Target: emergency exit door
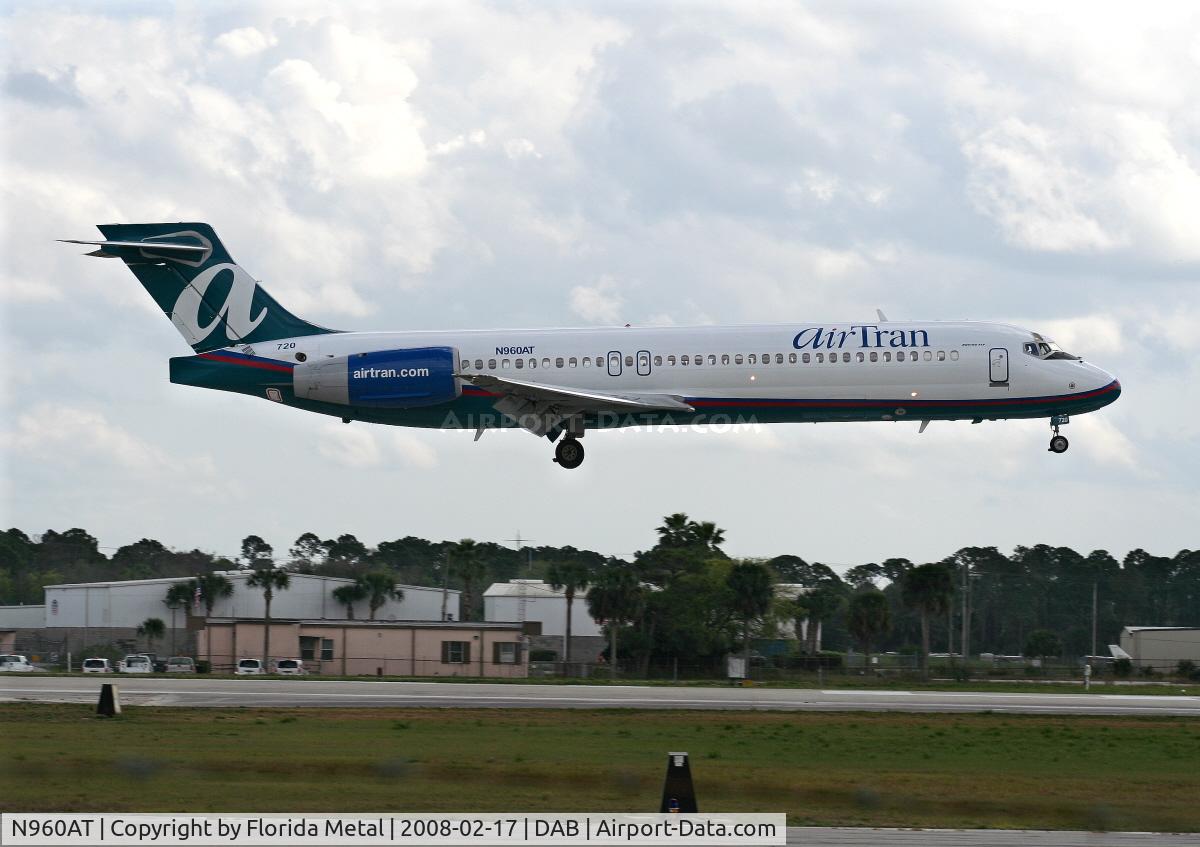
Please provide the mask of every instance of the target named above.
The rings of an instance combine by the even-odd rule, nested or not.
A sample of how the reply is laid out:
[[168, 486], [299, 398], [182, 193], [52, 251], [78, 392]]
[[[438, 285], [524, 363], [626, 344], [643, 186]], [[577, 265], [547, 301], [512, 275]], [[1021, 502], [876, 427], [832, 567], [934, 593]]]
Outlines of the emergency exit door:
[[1009, 364], [1007, 348], [991, 348], [989, 355], [990, 383], [993, 385], [1004, 385], [1008, 383], [1009, 379]]

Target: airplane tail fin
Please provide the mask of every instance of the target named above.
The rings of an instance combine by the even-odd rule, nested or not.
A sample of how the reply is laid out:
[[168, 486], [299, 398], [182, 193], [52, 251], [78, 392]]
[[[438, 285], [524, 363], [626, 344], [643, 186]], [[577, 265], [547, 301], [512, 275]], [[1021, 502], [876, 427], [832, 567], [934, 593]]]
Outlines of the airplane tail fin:
[[104, 241], [63, 240], [67, 242], [98, 246], [91, 256], [122, 259], [197, 354], [236, 344], [327, 333], [335, 331], [306, 322], [287, 311], [259, 285], [242, 267], [235, 263], [209, 224], [201, 223], [99, 224]]

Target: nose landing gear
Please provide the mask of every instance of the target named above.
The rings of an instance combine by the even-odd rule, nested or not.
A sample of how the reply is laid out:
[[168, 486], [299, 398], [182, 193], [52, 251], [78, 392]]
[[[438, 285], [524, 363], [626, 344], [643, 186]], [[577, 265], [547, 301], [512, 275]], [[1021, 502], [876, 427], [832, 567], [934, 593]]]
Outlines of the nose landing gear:
[[1051, 425], [1054, 433], [1050, 441], [1049, 452], [1061, 454], [1066, 452], [1069, 446], [1068, 438], [1059, 434], [1059, 426], [1069, 423], [1069, 417], [1065, 415], [1056, 415], [1051, 417]]

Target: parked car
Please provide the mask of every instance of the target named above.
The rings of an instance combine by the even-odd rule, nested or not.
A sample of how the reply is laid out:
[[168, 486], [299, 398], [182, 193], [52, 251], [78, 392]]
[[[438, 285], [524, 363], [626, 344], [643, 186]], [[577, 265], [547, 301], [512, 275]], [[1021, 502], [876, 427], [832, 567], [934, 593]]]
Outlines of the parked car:
[[281, 675], [305, 675], [307, 672], [299, 658], [278, 659], [275, 664], [275, 673]]
[[107, 658], [88, 658], [83, 661], [81, 669], [83, 673], [113, 673], [113, 669], [110, 662]]
[[238, 661], [235, 671], [235, 675], [257, 675], [265, 673], [260, 659], [242, 659]]
[[26, 656], [19, 654], [2, 654], [0, 657], [0, 671], [7, 672], [31, 672], [37, 669], [29, 662]]
[[175, 656], [167, 659], [165, 671], [168, 673], [196, 673], [196, 668], [194, 660], [190, 657]]
[[135, 673], [148, 674], [153, 672], [153, 663], [149, 656], [142, 654], [132, 654], [127, 656], [120, 662], [119, 671], [123, 673]]

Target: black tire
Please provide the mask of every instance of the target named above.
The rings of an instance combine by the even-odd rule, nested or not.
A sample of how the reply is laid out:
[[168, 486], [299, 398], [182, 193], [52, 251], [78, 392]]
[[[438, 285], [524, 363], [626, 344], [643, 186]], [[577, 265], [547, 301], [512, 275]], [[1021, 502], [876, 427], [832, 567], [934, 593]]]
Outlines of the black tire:
[[575, 438], [565, 437], [557, 443], [555, 450], [555, 462], [559, 463], [563, 468], [572, 469], [579, 467], [584, 459], [584, 449], [579, 440]]
[[1066, 437], [1061, 435], [1056, 435], [1052, 437], [1050, 444], [1050, 451], [1057, 453], [1065, 453], [1069, 447], [1069, 443]]

